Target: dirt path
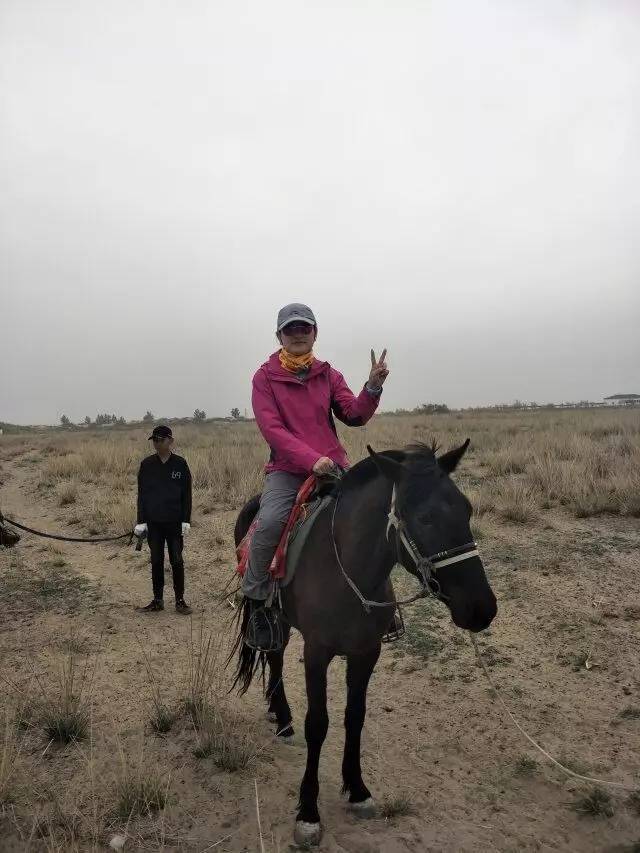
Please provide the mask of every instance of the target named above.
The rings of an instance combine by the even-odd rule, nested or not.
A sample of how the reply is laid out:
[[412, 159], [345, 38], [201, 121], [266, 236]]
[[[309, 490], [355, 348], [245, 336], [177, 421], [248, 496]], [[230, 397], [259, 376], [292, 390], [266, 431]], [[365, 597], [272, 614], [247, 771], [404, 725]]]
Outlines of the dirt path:
[[[396, 853], [432, 851], [621, 851], [640, 837], [640, 818], [618, 798], [613, 818], [580, 817], [569, 806], [577, 797], [575, 785], [544, 765], [527, 765], [521, 757], [536, 757], [500, 714], [468, 644], [437, 606], [408, 613], [410, 639], [384, 651], [372, 682], [363, 747], [363, 771], [378, 801], [404, 793], [414, 814], [392, 819], [361, 822], [347, 814], [340, 793], [344, 664], [336, 659], [330, 670], [330, 730], [321, 760], [321, 811], [326, 832], [319, 850], [334, 853]], [[640, 721], [619, 717], [622, 709], [640, 705], [637, 627], [640, 610], [637, 524], [619, 522], [617, 531], [603, 522], [584, 524], [552, 517], [534, 533], [517, 527], [482, 543], [500, 603], [500, 616], [483, 643], [493, 676], [524, 725], [551, 750], [590, 773], [640, 783]], [[84, 639], [84, 651], [100, 655], [94, 693], [94, 730], [98, 732], [96, 772], [107, 781], [116, 773], [115, 731], [126, 750], [134, 750], [144, 726], [149, 693], [143, 648], [167, 697], [177, 700], [186, 672], [190, 620], [177, 616], [169, 606], [162, 614], [146, 617], [133, 609], [151, 595], [148, 556], [119, 545], [48, 544], [25, 533], [15, 553], [26, 576], [54, 554], [72, 574], [88, 580], [96, 598], [70, 614], [55, 607], [23, 608], [17, 601], [0, 616], [0, 650], [4, 672], [21, 684], [28, 677], [27, 658], [39, 667], [52, 668], [71, 629]], [[304, 767], [303, 720], [305, 708], [300, 638], [296, 635], [288, 652], [285, 679], [297, 733], [293, 747], [275, 742], [257, 687], [233, 705], [254, 727], [262, 749], [255, 771], [229, 774], [193, 755], [194, 733], [186, 722], [164, 738], [146, 736], [145, 759], [171, 774], [172, 806], [168, 811], [165, 849], [202, 850], [230, 835], [214, 849], [234, 853], [258, 850], [253, 777], [258, 781], [262, 822], [267, 850], [289, 850], [298, 787]], [[195, 609], [194, 626], [204, 623], [227, 637], [230, 609], [216, 603], [232, 564], [231, 534], [234, 512], [196, 518], [186, 551], [188, 597]], [[36, 490], [37, 472], [16, 458], [3, 465], [2, 510], [27, 524], [47, 530], [64, 530], [67, 511]], [[44, 772], [70, 790], [78, 767], [68, 750], [50, 751]], [[227, 534], [213, 554], [204, 534], [213, 522]], [[597, 665], [587, 670], [579, 658], [585, 651]], [[608, 584], [603, 588], [600, 572], [606, 567]], [[147, 850], [161, 847], [146, 838]]]

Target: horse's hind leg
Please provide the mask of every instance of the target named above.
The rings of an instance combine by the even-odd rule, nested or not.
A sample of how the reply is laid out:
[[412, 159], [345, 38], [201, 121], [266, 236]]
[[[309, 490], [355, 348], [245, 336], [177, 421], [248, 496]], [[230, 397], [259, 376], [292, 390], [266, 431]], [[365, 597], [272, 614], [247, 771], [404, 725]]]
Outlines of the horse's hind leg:
[[362, 778], [360, 758], [361, 744], [361, 734], [366, 714], [366, 699], [369, 680], [380, 655], [380, 645], [364, 655], [349, 655], [347, 661], [347, 703], [344, 721], [346, 735], [342, 768], [343, 780], [343, 791], [349, 795], [350, 808], [363, 816], [371, 816], [376, 808], [370, 792]]
[[290, 634], [290, 628], [285, 628], [283, 647], [280, 651], [267, 653], [270, 674], [266, 691], [266, 697], [268, 704], [268, 712], [269, 716], [273, 715], [273, 719], [277, 724], [277, 735], [285, 739], [292, 738], [294, 734], [291, 711], [286, 696], [283, 679], [283, 660]]

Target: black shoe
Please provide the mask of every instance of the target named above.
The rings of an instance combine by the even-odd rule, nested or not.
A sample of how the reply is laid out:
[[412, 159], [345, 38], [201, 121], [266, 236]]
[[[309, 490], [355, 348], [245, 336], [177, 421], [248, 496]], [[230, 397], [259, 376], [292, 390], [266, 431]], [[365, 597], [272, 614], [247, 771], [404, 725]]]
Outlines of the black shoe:
[[192, 608], [187, 605], [183, 598], [176, 601], [175, 608], [176, 612], [184, 615], [188, 615], [192, 614]]
[[399, 607], [394, 613], [393, 619], [382, 638], [381, 639], [382, 643], [388, 643], [396, 641], [402, 638], [405, 633], [405, 627], [403, 618]]
[[164, 610], [164, 603], [162, 599], [156, 599], [154, 598], [149, 604], [143, 607], [138, 608], [139, 611], [144, 612], [156, 612]]
[[244, 639], [245, 644], [251, 648], [261, 651], [269, 652], [282, 650], [283, 645], [283, 636], [281, 612], [277, 607], [266, 607], [263, 601], [247, 599], [250, 612]]

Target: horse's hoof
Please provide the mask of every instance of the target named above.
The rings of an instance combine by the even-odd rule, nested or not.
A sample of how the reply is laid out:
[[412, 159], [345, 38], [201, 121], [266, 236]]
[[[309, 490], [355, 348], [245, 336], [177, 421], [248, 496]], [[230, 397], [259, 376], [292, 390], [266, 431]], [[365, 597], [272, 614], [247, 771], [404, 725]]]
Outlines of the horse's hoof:
[[296, 844], [302, 847], [307, 847], [319, 845], [322, 835], [321, 823], [311, 823], [303, 821], [296, 821], [294, 833], [294, 840]]
[[278, 743], [283, 743], [286, 745], [294, 745], [295, 741], [293, 735], [276, 735]]
[[349, 802], [347, 805], [348, 810], [358, 817], [365, 818], [371, 818], [376, 816], [377, 812], [376, 804], [372, 797], [370, 797], [360, 802]]
[[291, 720], [289, 723], [276, 730], [275, 734], [279, 741], [283, 741], [286, 743], [292, 742], [293, 737], [295, 733]]

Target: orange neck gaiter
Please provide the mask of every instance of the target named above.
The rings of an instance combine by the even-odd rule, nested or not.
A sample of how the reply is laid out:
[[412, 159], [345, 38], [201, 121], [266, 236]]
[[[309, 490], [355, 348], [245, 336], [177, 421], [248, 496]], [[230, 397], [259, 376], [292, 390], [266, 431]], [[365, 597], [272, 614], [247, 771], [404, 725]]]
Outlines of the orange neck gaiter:
[[284, 369], [294, 373], [311, 366], [315, 358], [313, 351], [299, 356], [292, 355], [283, 348], [279, 351], [279, 359], [281, 364]]

